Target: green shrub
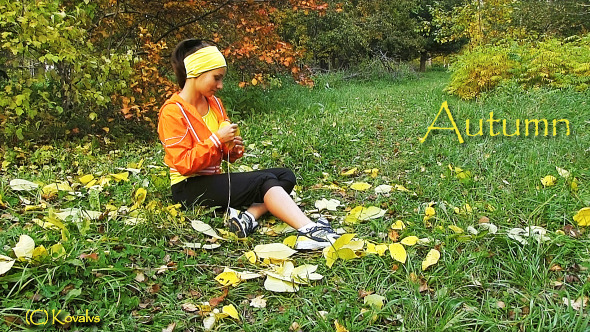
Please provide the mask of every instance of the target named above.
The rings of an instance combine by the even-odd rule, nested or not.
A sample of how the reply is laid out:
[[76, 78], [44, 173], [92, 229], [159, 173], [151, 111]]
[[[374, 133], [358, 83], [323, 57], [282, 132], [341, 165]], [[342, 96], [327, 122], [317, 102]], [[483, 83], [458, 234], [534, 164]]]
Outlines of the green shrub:
[[500, 84], [513, 80], [524, 88], [530, 88], [543, 86], [560, 89], [565, 88], [571, 88], [580, 91], [586, 90], [590, 83], [590, 33], [582, 37], [572, 37], [562, 40], [552, 38], [545, 41], [536, 43], [530, 42], [519, 44], [514, 42], [503, 45], [487, 45], [476, 47], [458, 56], [452, 67], [453, 74], [450, 83], [445, 90], [451, 94], [456, 95], [464, 99], [472, 99], [484, 92], [492, 90]]
[[86, 30], [93, 8], [89, 2], [82, 3], [69, 10], [61, 6], [61, 2], [56, 0], [44, 2], [27, 0], [14, 2], [3, 1], [0, 5], [0, 68], [6, 75], [0, 82], [0, 125], [6, 138], [23, 138], [29, 134], [39, 136], [38, 130], [62, 126], [61, 123], [75, 119], [86, 124], [106, 118], [114, 108], [111, 96], [118, 92], [125, 92], [128, 88], [127, 78], [132, 74], [133, 57], [131, 53], [115, 54], [107, 51], [101, 52], [89, 41], [89, 34]]

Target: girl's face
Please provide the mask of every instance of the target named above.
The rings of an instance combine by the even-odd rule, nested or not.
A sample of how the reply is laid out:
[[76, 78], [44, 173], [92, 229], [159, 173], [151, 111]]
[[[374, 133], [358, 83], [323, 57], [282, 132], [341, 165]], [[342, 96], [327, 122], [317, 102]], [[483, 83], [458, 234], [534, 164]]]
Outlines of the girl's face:
[[195, 86], [198, 91], [203, 95], [209, 97], [215, 94], [219, 90], [223, 89], [223, 79], [226, 73], [226, 67], [221, 67], [223, 68], [219, 68], [205, 72], [195, 79]]

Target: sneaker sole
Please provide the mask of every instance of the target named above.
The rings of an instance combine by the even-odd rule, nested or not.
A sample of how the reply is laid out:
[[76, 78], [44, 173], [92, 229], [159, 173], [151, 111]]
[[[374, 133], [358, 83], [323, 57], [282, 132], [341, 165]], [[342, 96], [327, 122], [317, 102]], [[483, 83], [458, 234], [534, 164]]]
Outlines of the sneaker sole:
[[319, 242], [311, 240], [306, 240], [308, 241], [304, 241], [296, 242], [294, 249], [299, 250], [313, 250], [322, 249], [331, 246], [331, 242]]

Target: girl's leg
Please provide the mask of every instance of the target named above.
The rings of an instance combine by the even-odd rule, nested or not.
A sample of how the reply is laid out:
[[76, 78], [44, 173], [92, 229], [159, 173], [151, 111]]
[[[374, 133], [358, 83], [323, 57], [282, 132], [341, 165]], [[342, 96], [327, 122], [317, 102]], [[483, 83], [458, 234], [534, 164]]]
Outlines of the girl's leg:
[[298, 229], [312, 222], [300, 209], [292, 199], [290, 195], [280, 186], [276, 186], [269, 188], [264, 196], [264, 207], [276, 217], [280, 219], [294, 228]]

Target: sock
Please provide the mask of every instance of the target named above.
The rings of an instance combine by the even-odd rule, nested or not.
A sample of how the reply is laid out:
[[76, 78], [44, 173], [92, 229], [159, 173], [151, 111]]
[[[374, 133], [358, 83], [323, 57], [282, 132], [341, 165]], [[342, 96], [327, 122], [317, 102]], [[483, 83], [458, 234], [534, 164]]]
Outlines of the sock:
[[243, 214], [244, 215], [248, 218], [249, 218], [253, 226], [254, 227], [255, 227], [259, 224], [258, 223], [254, 217], [250, 212], [246, 211], [244, 211]]
[[317, 223], [313, 222], [311, 222], [297, 229], [297, 231], [303, 233], [307, 232], [314, 227], [318, 226], [317, 225]]

